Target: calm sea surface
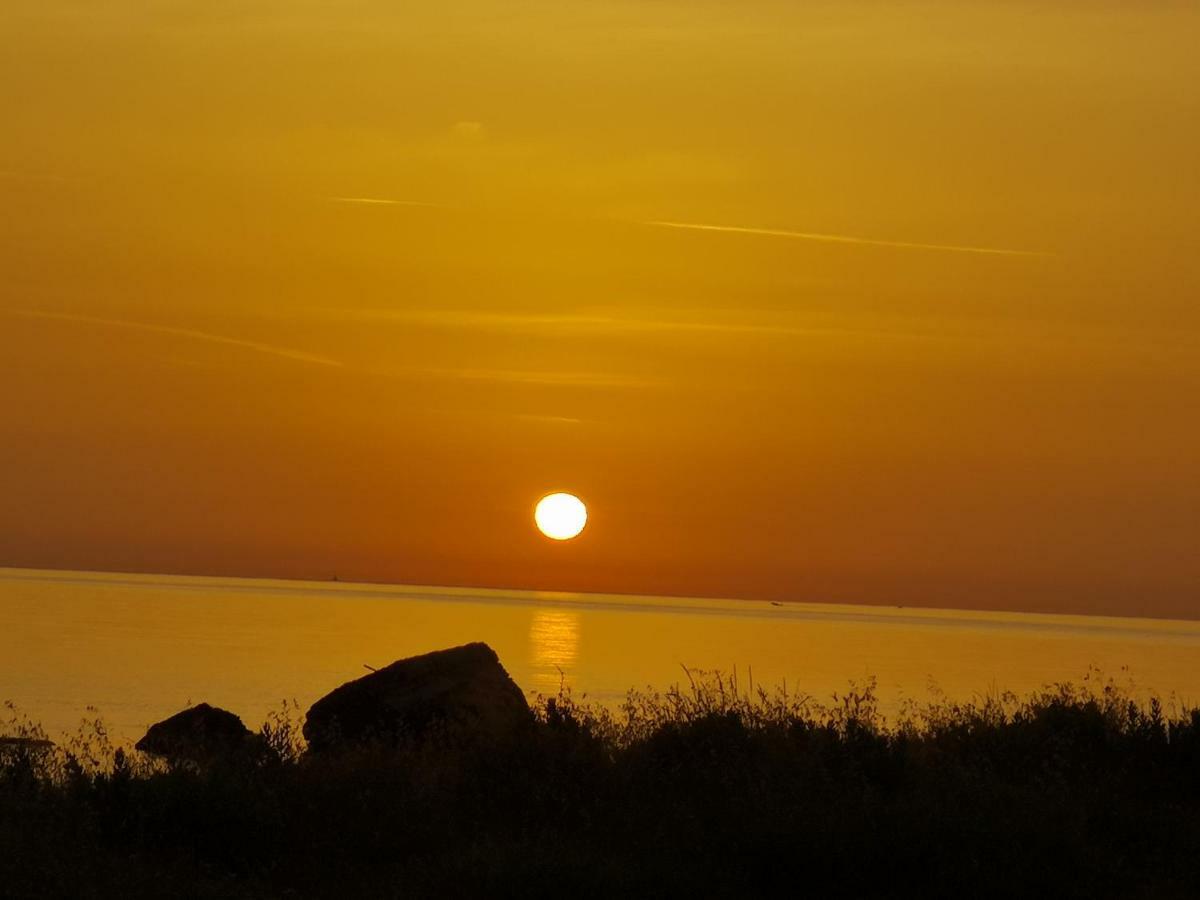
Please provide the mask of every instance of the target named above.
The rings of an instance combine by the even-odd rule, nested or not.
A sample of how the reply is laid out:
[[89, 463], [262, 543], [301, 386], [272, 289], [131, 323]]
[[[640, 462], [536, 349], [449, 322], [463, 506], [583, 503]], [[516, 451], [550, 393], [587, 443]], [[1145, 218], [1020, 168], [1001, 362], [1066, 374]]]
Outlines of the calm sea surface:
[[681, 667], [738, 672], [741, 683], [780, 684], [823, 700], [874, 675], [886, 712], [906, 698], [927, 699], [932, 684], [950, 697], [963, 699], [995, 689], [1025, 691], [1058, 681], [1080, 679], [1094, 666], [1137, 689], [1200, 703], [1200, 622], [866, 607], [466, 589], [0, 569], [0, 694], [45, 726], [52, 736], [74, 729], [93, 706], [119, 739], [136, 739], [150, 723], [201, 700], [232, 709], [253, 728], [286, 698], [306, 706], [336, 686], [401, 657], [477, 640], [491, 643], [514, 679], [529, 693], [556, 691], [563, 673], [575, 692], [606, 702], [619, 700], [630, 686], [667, 687], [685, 677]]

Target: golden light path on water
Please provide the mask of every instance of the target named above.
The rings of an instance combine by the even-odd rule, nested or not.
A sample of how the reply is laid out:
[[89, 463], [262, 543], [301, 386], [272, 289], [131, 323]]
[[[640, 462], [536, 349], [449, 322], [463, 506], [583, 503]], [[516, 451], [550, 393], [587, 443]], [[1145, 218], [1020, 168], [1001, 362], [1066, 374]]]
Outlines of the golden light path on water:
[[1136, 689], [1200, 703], [1200, 622], [798, 604], [775, 605], [760, 602], [261, 580], [0, 570], [0, 700], [11, 700], [54, 735], [73, 730], [92, 705], [118, 739], [136, 739], [149, 724], [201, 700], [231, 709], [255, 727], [285, 699], [296, 699], [302, 710], [330, 689], [399, 658], [480, 639], [491, 644], [518, 685], [531, 694], [556, 692], [563, 677], [576, 695], [606, 703], [618, 703], [630, 687], [664, 688], [685, 678], [682, 668], [734, 670], [745, 685], [752, 668], [755, 685], [786, 685], [826, 702], [850, 683], [876, 677], [884, 714], [895, 714], [904, 698], [927, 699], [932, 685], [956, 700], [1003, 688], [1024, 692], [1058, 681], [1078, 680], [1094, 666], [1124, 682], [1132, 676]]
[[536, 609], [533, 614], [530, 627], [530, 657], [535, 670], [531, 689], [543, 693], [556, 692], [575, 664], [578, 652], [581, 618], [579, 613], [568, 609]]

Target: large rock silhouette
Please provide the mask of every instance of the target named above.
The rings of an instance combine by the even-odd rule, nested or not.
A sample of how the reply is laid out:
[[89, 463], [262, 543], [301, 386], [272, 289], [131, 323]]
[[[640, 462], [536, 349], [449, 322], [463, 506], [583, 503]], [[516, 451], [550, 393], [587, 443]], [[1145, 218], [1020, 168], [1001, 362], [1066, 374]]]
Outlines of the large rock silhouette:
[[533, 718], [523, 694], [500, 663], [496, 653], [485, 643], [474, 643], [404, 659], [344, 685], [317, 701], [308, 712], [302, 732], [313, 752], [367, 743], [427, 738], [433, 734], [490, 742], [507, 741], [529, 725]]
[[134, 746], [137, 750], [163, 757], [173, 762], [190, 762], [201, 763], [242, 750], [247, 747], [252, 735], [238, 716], [226, 710], [201, 703], [151, 726], [144, 737]]

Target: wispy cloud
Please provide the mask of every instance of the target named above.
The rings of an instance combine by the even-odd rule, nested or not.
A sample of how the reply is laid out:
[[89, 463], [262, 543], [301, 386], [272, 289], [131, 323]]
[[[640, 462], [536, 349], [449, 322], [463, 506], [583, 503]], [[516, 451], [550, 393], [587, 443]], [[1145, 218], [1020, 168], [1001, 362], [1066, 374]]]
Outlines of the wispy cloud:
[[434, 327], [459, 328], [527, 333], [567, 334], [626, 333], [684, 330], [707, 331], [723, 331], [725, 326], [691, 321], [673, 321], [586, 314], [499, 313], [472, 310], [412, 309], [357, 309], [341, 311], [326, 311], [333, 315], [369, 320], [390, 321]]
[[583, 424], [584, 420], [580, 418], [545, 414], [525, 413], [512, 414], [512, 417], [518, 420], [539, 423], [565, 425], [576, 425]]
[[75, 314], [10, 309], [1, 311], [8, 315], [28, 318], [67, 322], [159, 334], [233, 347], [310, 364], [333, 367], [342, 367], [342, 362], [330, 358], [293, 349], [191, 329], [159, 324]]
[[448, 205], [439, 203], [413, 200], [366, 197], [329, 197], [329, 201], [347, 204], [372, 205], [418, 207], [427, 208], [448, 209]]
[[425, 369], [415, 373], [425, 377], [458, 380], [558, 387], [601, 388], [642, 388], [656, 386], [661, 382], [613, 373], [461, 368], [442, 369]]
[[1041, 257], [1053, 255], [1044, 252], [1012, 249], [874, 239], [844, 235], [712, 224], [689, 223], [670, 221], [646, 221], [639, 224], [651, 227], [707, 232], [740, 234], [843, 244], [875, 246], [893, 248], [1004, 256]]
[[[932, 243], [872, 238], [849, 235], [705, 223], [697, 223], [666, 220], [649, 220], [632, 223], [646, 227], [778, 238], [849, 245], [1010, 257], [1048, 257], [1056, 255], [1048, 252], [1020, 249]], [[333, 202], [355, 204], [418, 207], [444, 209], [453, 208], [446, 204], [423, 201], [367, 197], [330, 197]]]
[[925, 338], [933, 335], [911, 330], [806, 324], [782, 321], [751, 321], [703, 320], [699, 317], [713, 315], [710, 311], [694, 311], [691, 317], [669, 317], [662, 314], [652, 317], [587, 314], [498, 313], [470, 310], [401, 309], [327, 309], [319, 311], [333, 318], [358, 319], [368, 321], [392, 322], [438, 328], [454, 328], [522, 334], [569, 337], [660, 335], [701, 335], [807, 337], [826, 335], [859, 334], [907, 338]]

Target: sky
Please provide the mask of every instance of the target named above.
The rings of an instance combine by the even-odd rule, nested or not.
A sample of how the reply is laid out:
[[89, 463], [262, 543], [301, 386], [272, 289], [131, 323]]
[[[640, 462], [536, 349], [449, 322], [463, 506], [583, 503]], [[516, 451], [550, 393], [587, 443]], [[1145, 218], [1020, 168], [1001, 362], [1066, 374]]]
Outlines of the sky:
[[[5, 0], [0, 22], [0, 565], [1092, 613], [1200, 618], [1200, 7], [1188, 2], [1091, 0], [813, 0], [529, 0], [194, 2]], [[551, 489], [577, 492], [592, 516], [577, 541], [550, 543], [532, 528], [532, 504]]]

